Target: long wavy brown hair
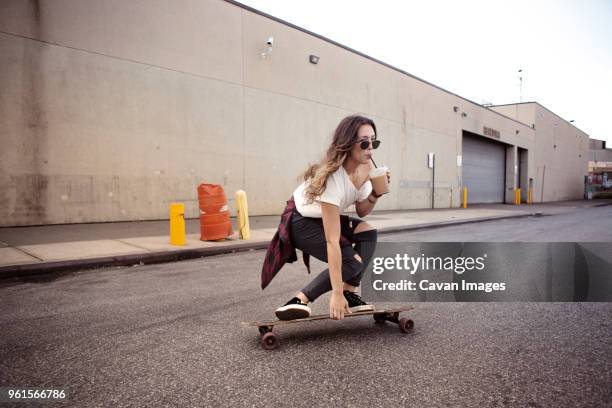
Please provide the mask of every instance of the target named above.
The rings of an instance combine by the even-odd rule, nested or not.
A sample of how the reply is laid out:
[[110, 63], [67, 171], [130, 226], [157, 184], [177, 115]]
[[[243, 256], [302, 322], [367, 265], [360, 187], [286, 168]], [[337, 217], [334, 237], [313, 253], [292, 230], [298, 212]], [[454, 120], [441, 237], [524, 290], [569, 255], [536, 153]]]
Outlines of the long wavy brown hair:
[[319, 163], [309, 165], [305, 171], [300, 177], [301, 180], [310, 181], [305, 190], [306, 202], [311, 203], [325, 191], [327, 179], [332, 174], [337, 171], [347, 158], [352, 148], [358, 140], [358, 130], [363, 125], [369, 125], [373, 127], [376, 139], [376, 127], [373, 120], [359, 115], [352, 115], [344, 118], [339, 124], [335, 130], [332, 142], [328, 148], [325, 156], [321, 159]]

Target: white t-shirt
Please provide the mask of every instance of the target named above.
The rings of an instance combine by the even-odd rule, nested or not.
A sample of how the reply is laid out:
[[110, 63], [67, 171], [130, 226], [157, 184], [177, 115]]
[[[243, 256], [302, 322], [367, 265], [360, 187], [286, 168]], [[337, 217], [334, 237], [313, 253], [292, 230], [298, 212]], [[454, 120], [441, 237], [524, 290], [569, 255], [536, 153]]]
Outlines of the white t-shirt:
[[324, 192], [311, 203], [306, 205], [305, 189], [310, 180], [304, 182], [294, 191], [293, 195], [298, 212], [305, 217], [322, 218], [322, 214], [320, 202], [329, 203], [338, 206], [341, 214], [348, 207], [352, 205], [356, 202], [360, 202], [367, 199], [372, 190], [372, 185], [370, 180], [366, 181], [359, 190], [355, 186], [351, 181], [348, 174], [342, 165], [339, 169], [328, 177]]

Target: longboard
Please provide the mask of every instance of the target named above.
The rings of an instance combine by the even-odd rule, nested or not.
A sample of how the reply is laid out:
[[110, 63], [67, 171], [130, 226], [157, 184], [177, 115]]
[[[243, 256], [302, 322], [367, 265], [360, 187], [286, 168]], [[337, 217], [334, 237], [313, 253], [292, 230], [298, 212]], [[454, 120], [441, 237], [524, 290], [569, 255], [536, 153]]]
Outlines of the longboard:
[[[286, 325], [319, 320], [331, 320], [328, 313], [327, 314], [315, 315], [305, 318], [290, 320], [273, 320], [261, 321], [241, 322], [242, 327], [258, 327], [261, 337], [261, 344], [264, 349], [271, 350], [278, 348], [280, 344], [280, 338], [276, 334], [272, 332], [274, 326]], [[361, 316], [372, 315], [376, 323], [383, 324], [387, 321], [398, 324], [399, 328], [402, 333], [408, 333], [414, 326], [413, 320], [404, 317], [400, 318], [399, 316], [401, 312], [412, 310], [413, 306], [404, 306], [404, 307], [364, 311], [349, 313], [345, 314], [345, 318]]]

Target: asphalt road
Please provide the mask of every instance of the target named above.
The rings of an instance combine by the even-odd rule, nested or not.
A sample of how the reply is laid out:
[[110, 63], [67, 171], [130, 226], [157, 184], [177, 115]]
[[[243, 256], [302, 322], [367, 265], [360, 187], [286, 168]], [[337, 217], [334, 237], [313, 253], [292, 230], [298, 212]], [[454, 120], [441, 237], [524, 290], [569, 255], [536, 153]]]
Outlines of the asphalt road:
[[450, 227], [420, 230], [385, 235], [382, 240], [392, 242], [463, 242], [467, 241], [484, 242], [506, 242], [510, 241], [529, 242], [612, 242], [612, 206], [601, 206], [603, 207], [582, 208], [563, 214], [539, 217], [535, 216], [507, 219], [490, 222], [464, 224]]
[[[286, 266], [265, 291], [259, 290], [259, 273], [264, 254], [262, 250], [166, 264], [106, 269], [0, 283], [0, 386], [68, 387], [68, 406], [383, 406], [597, 406], [612, 406], [612, 303], [418, 303], [410, 315], [417, 325], [411, 334], [403, 335], [394, 324], [375, 325], [370, 317], [359, 317], [340, 322], [324, 321], [276, 328], [283, 341], [280, 350], [266, 351], [260, 347], [257, 329], [240, 327], [239, 321], [266, 318], [309, 279], [301, 262]], [[568, 215], [514, 220], [544, 231], [575, 231], [568, 241], [583, 237], [582, 228], [598, 229], [612, 208], [605, 207]], [[380, 240], [469, 240], [482, 240], [496, 229], [516, 231], [502, 223], [483, 223], [404, 234], [384, 235]], [[315, 312], [326, 312], [327, 296], [312, 304]], [[313, 260], [313, 271], [323, 270], [323, 264]]]

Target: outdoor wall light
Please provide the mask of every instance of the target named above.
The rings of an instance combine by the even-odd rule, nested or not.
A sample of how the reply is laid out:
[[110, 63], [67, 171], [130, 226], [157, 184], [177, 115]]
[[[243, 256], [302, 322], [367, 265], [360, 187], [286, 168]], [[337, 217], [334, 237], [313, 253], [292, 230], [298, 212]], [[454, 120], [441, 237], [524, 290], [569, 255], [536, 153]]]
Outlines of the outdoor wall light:
[[319, 56], [318, 56], [311, 54], [309, 57], [309, 62], [316, 65], [319, 61]]
[[453, 106], [453, 110], [454, 112], [458, 112], [459, 111], [459, 107], [457, 106]]
[[272, 52], [274, 43], [274, 38], [273, 36], [269, 36], [266, 41], [267, 50], [261, 53], [260, 55], [262, 59], [266, 59]]
[[462, 112], [461, 116], [463, 117], [467, 117], [467, 113], [463, 112]]
[[517, 135], [521, 132], [517, 129], [516, 131], [515, 131], [516, 136]]

